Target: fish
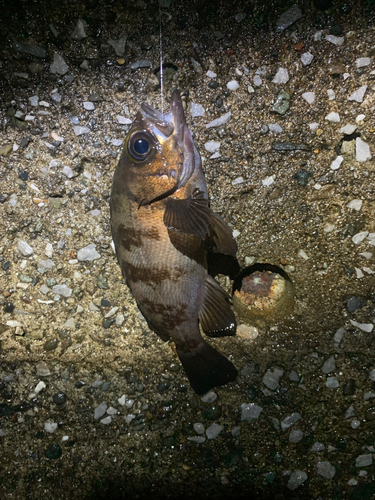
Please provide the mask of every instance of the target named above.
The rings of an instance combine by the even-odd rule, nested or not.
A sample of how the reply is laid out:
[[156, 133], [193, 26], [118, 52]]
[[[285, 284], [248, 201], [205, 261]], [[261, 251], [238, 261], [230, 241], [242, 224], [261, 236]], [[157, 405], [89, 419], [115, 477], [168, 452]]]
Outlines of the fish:
[[225, 385], [235, 380], [238, 373], [234, 365], [202, 337], [201, 329], [208, 338], [235, 335], [236, 321], [231, 305], [231, 297], [208, 272], [208, 257], [215, 254], [236, 257], [237, 246], [230, 227], [220, 216], [211, 210], [200, 155], [194, 143], [186, 121], [180, 91], [175, 89], [171, 96], [170, 110], [165, 114], [144, 102], [141, 106], [124, 141], [122, 153], [114, 173], [110, 201], [111, 230], [117, 257], [123, 276], [136, 302], [150, 329], [164, 341], [172, 340], [192, 388], [200, 396], [214, 387]]

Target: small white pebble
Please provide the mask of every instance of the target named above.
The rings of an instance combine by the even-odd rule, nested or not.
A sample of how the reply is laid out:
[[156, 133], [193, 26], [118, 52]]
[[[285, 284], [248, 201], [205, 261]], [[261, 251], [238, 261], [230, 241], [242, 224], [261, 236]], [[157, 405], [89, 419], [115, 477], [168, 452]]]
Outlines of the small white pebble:
[[332, 89], [328, 89], [327, 92], [329, 101], [330, 100], [334, 100], [335, 98], [335, 93]]
[[315, 93], [313, 92], [306, 92], [302, 94], [302, 98], [303, 98], [310, 104], [312, 104], [315, 100]]
[[227, 83], [227, 88], [230, 90], [234, 91], [238, 89], [239, 87], [238, 81], [234, 80]]
[[338, 123], [340, 122], [340, 118], [338, 113], [336, 112], [331, 112], [325, 117], [325, 121], [326, 120], [332, 123]]
[[335, 170], [339, 169], [340, 166], [343, 161], [343, 157], [342, 156], [338, 156], [331, 164], [330, 168], [332, 169], [330, 170]]
[[370, 65], [371, 61], [372, 60], [368, 57], [364, 57], [356, 59], [356, 64], [357, 68], [361, 68]]
[[83, 102], [83, 105], [84, 109], [90, 111], [95, 110], [95, 104], [90, 101], [87, 101]]
[[348, 209], [349, 208], [357, 211], [361, 210], [361, 209], [363, 202], [363, 201], [359, 199], [355, 199], [351, 201], [347, 204]]
[[298, 253], [299, 256], [306, 260], [310, 259], [309, 258], [305, 251], [301, 249]]

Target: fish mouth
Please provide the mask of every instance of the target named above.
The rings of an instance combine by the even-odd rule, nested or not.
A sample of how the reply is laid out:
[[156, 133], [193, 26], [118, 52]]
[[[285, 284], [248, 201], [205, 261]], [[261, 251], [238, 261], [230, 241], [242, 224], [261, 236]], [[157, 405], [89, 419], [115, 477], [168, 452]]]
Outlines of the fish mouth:
[[147, 128], [154, 134], [161, 146], [164, 141], [173, 135], [175, 137], [176, 143], [182, 154], [182, 168], [178, 168], [179, 174], [176, 178], [176, 183], [174, 187], [152, 199], [147, 201], [142, 201], [142, 205], [149, 205], [154, 202], [166, 198], [182, 187], [185, 186], [193, 173], [195, 166], [194, 144], [186, 122], [180, 91], [176, 89], [172, 92], [170, 109], [169, 113], [165, 114], [146, 103], [142, 103], [141, 108], [141, 114], [148, 126]]

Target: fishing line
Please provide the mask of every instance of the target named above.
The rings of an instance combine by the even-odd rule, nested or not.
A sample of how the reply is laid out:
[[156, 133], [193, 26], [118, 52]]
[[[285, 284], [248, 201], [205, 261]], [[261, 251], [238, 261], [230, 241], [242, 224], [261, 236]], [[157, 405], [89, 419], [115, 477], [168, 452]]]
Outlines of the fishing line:
[[163, 111], [164, 105], [163, 82], [163, 63], [162, 42], [162, 12], [160, 2], [159, 4], [159, 22], [160, 30], [159, 37], [160, 57], [160, 77], [161, 97], [161, 110], [164, 115], [164, 109]]

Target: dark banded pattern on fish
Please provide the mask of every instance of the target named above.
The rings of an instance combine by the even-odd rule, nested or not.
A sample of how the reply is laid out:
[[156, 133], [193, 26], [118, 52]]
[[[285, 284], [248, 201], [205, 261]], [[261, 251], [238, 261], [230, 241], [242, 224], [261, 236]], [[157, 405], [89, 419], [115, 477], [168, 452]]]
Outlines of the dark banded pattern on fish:
[[221, 218], [210, 210], [206, 185], [201, 166], [200, 156], [194, 144], [186, 123], [179, 91], [173, 91], [170, 112], [165, 115], [147, 104], [143, 104], [125, 140], [124, 148], [114, 175], [111, 196], [111, 228], [117, 256], [123, 274], [149, 327], [164, 340], [172, 339], [193, 389], [199, 394], [203, 394], [213, 387], [234, 381], [238, 373], [232, 363], [206, 342], [201, 335], [201, 328], [207, 336], [234, 335], [236, 327], [235, 317], [231, 309], [229, 296], [207, 272], [207, 256], [214, 253], [235, 256], [237, 248], [230, 228]]

